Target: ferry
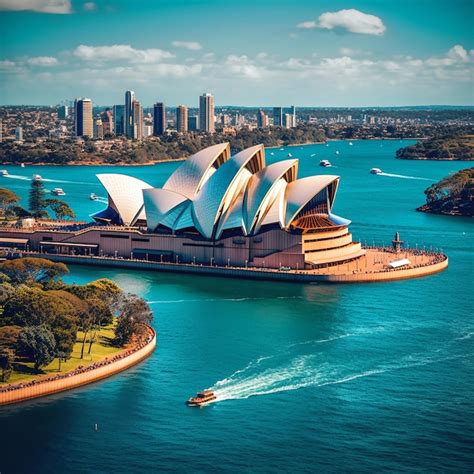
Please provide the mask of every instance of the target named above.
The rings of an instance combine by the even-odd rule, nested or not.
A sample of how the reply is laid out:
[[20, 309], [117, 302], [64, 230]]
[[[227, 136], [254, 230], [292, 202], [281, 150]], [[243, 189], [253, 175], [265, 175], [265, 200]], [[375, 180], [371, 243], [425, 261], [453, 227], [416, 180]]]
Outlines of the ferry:
[[192, 397], [187, 400], [186, 403], [189, 406], [203, 406], [217, 399], [216, 395], [210, 390], [203, 390], [205, 391], [198, 392], [196, 396], [197, 397]]
[[1, 176], [5, 176], [5, 177], [9, 175], [8, 171], [6, 170], [0, 170], [0, 174]]
[[41, 175], [37, 174], [33, 175], [33, 180], [36, 181], [42, 181], [42, 179]]
[[95, 193], [91, 193], [89, 197], [89, 199], [94, 201], [98, 200], [98, 196]]
[[371, 170], [370, 168], [370, 173], [372, 174], [379, 175], [377, 174], [382, 174], [382, 170], [379, 168], [372, 168]]
[[330, 167], [332, 166], [329, 160], [325, 160], [325, 159], [320, 161], [319, 165], [325, 167]]
[[53, 194], [58, 196], [62, 196], [66, 195], [66, 194], [62, 188], [55, 188], [50, 192]]

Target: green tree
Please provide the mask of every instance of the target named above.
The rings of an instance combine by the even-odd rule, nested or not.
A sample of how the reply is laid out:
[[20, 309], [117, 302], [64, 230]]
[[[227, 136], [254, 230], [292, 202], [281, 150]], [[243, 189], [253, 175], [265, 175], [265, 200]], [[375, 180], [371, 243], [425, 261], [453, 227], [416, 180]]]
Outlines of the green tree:
[[0, 382], [7, 382], [10, 377], [13, 367], [15, 356], [13, 349], [5, 347], [0, 347]]
[[47, 205], [47, 200], [45, 197], [45, 190], [43, 182], [40, 180], [32, 180], [31, 185], [29, 197], [29, 210], [32, 216], [40, 218], [43, 217], [47, 217], [47, 213], [46, 209]]
[[46, 325], [39, 325], [41, 326], [26, 327], [19, 336], [17, 348], [18, 353], [27, 357], [33, 361], [35, 369], [38, 370], [52, 362], [56, 353], [56, 344], [55, 339], [52, 333]]
[[12, 191], [8, 189], [4, 188], [0, 188], [0, 215], [4, 215], [8, 214], [8, 210], [14, 205], [19, 202], [20, 198]]
[[75, 214], [74, 212], [67, 203], [61, 200], [55, 199], [46, 200], [48, 206], [52, 211], [55, 215], [56, 219], [61, 220], [68, 218], [74, 218]]
[[27, 257], [28, 258], [23, 258], [5, 261], [0, 267], [0, 271], [10, 278], [11, 282], [15, 284], [28, 283], [39, 283], [43, 285], [47, 285], [54, 281], [61, 281], [61, 277], [65, 274], [69, 272], [67, 266], [62, 263], [56, 263], [46, 259], [39, 258]]
[[122, 346], [130, 342], [134, 337], [139, 338], [143, 337], [147, 330], [147, 326], [151, 323], [153, 316], [148, 304], [142, 299], [134, 295], [126, 295], [123, 299], [117, 325], [115, 329], [115, 341], [117, 345]]

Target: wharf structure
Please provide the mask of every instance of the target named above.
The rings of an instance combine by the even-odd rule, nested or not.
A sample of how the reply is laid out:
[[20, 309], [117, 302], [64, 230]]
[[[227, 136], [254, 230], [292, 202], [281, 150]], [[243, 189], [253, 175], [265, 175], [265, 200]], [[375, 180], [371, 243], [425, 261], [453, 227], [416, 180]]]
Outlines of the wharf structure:
[[[373, 275], [361, 281], [372, 281], [374, 274], [398, 270], [397, 279], [440, 271], [447, 266], [447, 258], [440, 255], [400, 253], [400, 245], [391, 249], [363, 249], [360, 243], [353, 241], [349, 228], [350, 221], [334, 214], [333, 209], [339, 183], [339, 176], [323, 175], [298, 178], [298, 159], [290, 159], [266, 165], [264, 146], [258, 145], [244, 150], [232, 156], [228, 142], [209, 147], [188, 158], [170, 176], [160, 189], [140, 180], [123, 174], [101, 174], [97, 176], [108, 194], [108, 205], [101, 211], [91, 216], [95, 223], [18, 229], [4, 229], [0, 231], [0, 246], [9, 245], [31, 252], [48, 254], [55, 259], [96, 262], [124, 261], [143, 262], [144, 266], [153, 268], [210, 273], [208, 268], [240, 269], [238, 276], [256, 277], [258, 268], [265, 271], [264, 278], [275, 272], [280, 274], [279, 279], [322, 280], [331, 281], [330, 275], [339, 275], [335, 281], [345, 281], [344, 275]], [[401, 269], [392, 262], [402, 262]], [[283, 271], [289, 278], [281, 277]], [[295, 271], [302, 278], [295, 278]]]

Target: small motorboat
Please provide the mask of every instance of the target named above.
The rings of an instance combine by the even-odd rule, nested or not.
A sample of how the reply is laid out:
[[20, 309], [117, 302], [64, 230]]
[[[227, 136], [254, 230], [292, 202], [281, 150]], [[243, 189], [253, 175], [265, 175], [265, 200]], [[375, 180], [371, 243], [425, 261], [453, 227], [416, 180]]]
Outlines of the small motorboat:
[[210, 390], [203, 390], [205, 391], [198, 392], [196, 396], [197, 397], [192, 397], [187, 400], [186, 403], [189, 406], [203, 406], [217, 399], [216, 395]]
[[339, 155], [339, 151], [337, 149], [335, 152], [335, 155]]
[[53, 194], [58, 196], [62, 196], [66, 195], [66, 194], [62, 188], [55, 188], [50, 192]]
[[349, 142], [349, 146], [353, 146], [353, 142]]
[[36, 181], [42, 181], [42, 179], [41, 175], [37, 174], [33, 175], [33, 180]]
[[274, 154], [274, 152], [272, 152], [269, 154], [273, 156]]
[[0, 175], [3, 176], [7, 176], [9, 175], [8, 171], [4, 169], [5, 170], [0, 170]]
[[22, 162], [20, 165], [21, 168], [24, 168], [25, 166], [24, 162], [23, 164]]
[[98, 196], [95, 193], [91, 193], [89, 197], [89, 199], [94, 201], [98, 200]]
[[316, 156], [316, 153], [314, 153], [309, 156], [313, 157]]
[[319, 164], [321, 166], [326, 167], [330, 167], [332, 166], [329, 160], [321, 160]]
[[292, 158], [293, 155], [290, 153], [288, 153], [288, 156], [287, 154], [288, 158]]
[[372, 174], [379, 175], [377, 174], [382, 174], [382, 170], [379, 168], [372, 168], [371, 170], [370, 168], [370, 173]]

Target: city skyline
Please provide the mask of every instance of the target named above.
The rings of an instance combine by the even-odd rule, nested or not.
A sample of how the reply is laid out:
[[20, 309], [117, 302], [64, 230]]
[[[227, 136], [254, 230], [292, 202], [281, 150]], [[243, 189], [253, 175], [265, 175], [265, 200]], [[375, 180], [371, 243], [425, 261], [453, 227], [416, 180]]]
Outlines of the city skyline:
[[[472, 83], [474, 59], [473, 41], [470, 25], [472, 7], [469, 1], [433, 1], [427, 9], [422, 3], [398, 2], [396, 6], [374, 1], [323, 1], [316, 3], [299, 0], [291, 10], [283, 1], [253, 3], [242, 1], [238, 10], [220, 1], [199, 1], [192, 4], [155, 2], [151, 4], [138, 1], [132, 6], [123, 1], [87, 2], [80, 0], [30, 0], [23, 2], [0, 0], [3, 42], [0, 52], [0, 69], [3, 85], [0, 91], [0, 104], [52, 105], [76, 96], [91, 97], [96, 105], [120, 104], [123, 90], [138, 90], [143, 105], [151, 105], [158, 100], [171, 105], [186, 104], [190, 107], [197, 107], [196, 99], [202, 91], [211, 91], [220, 105], [269, 106], [290, 103], [300, 106], [342, 107], [424, 105], [473, 105]], [[154, 27], [158, 20], [159, 30]]]

